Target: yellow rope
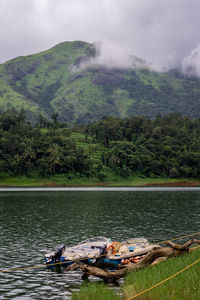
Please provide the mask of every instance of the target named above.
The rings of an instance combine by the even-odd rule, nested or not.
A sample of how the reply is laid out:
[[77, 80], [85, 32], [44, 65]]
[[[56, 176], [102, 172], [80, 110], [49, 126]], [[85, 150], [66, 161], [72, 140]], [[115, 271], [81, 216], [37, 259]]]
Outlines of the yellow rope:
[[188, 269], [193, 266], [199, 262], [200, 262], [200, 259], [198, 259], [198, 260], [188, 266], [183, 269], [179, 271], [173, 275], [165, 279], [151, 287], [133, 296], [129, 298], [126, 299], [129, 300], [130, 300], [135, 298], [141, 295], [142, 295], [147, 292], [162, 284], [178, 275]]
[[[75, 262], [87, 259], [94, 259], [89, 257], [88, 258], [84, 258], [72, 260], [65, 262], [60, 262], [48, 265], [38, 265], [29, 267], [15, 268], [4, 270], [0, 270], [0, 274], [2, 272], [11, 272], [20, 270], [37, 269], [42, 268], [46, 268], [47, 266], [51, 266], [60, 265], [64, 264], [68, 262]], [[170, 241], [172, 241], [185, 238], [200, 234], [200, 232], [195, 232], [195, 233], [179, 237], [169, 240], [162, 241], [155, 244], [160, 244]], [[98, 257], [104, 256], [106, 255], [102, 255]]]
[[37, 266], [27, 267], [16, 268], [4, 270], [0, 270], [0, 272], [9, 272], [21, 270], [31, 269], [44, 268], [45, 267], [46, 269], [47, 265], [35, 265]]
[[169, 241], [174, 241], [180, 239], [182, 239], [196, 235], [199, 235], [200, 233], [200, 232], [197, 232], [195, 233], [183, 236], [168, 240], [162, 241], [155, 244], [162, 244]]
[[191, 247], [190, 250], [192, 250], [192, 251], [197, 249], [200, 248], [200, 246], [194, 246], [196, 247]]
[[[54, 264], [38, 265], [29, 267], [13, 268], [5, 270], [0, 270], [0, 272], [9, 272], [21, 270], [34, 269], [41, 268], [52, 267], [56, 265], [60, 265], [69, 263], [70, 262], [76, 262], [89, 259], [95, 259], [95, 257], [86, 257], [77, 259], [71, 260], [69, 260], [61, 262], [53, 263]], [[105, 254], [98, 256], [98, 258], [101, 257], [105, 256]]]

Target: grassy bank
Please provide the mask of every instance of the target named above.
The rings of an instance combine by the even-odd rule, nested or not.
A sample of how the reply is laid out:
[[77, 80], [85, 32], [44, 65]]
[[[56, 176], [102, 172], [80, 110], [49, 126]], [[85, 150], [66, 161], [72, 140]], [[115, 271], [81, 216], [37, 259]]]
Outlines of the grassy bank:
[[[141, 271], [137, 272], [137, 274], [131, 273], [127, 275], [123, 288], [124, 293], [126, 297], [124, 298], [129, 298], [146, 289], [169, 277], [187, 266], [194, 262], [200, 258], [200, 250], [196, 250], [191, 253], [190, 254], [175, 258], [172, 258], [156, 266], [147, 268]], [[200, 271], [200, 262], [180, 274], [159, 286], [155, 288], [143, 295], [137, 298], [140, 299], [146, 299], [163, 300], [167, 299], [180, 300], [189, 300], [187, 299], [193, 300], [200, 299], [200, 289], [199, 285]]]
[[[79, 293], [73, 295], [72, 300], [87, 300], [91, 299], [98, 300], [110, 299], [117, 300], [121, 299], [122, 300], [129, 299], [140, 292], [145, 290], [158, 283], [179, 271], [194, 262], [200, 258], [200, 248], [187, 255], [170, 259], [156, 266], [146, 268], [146, 269], [130, 273], [126, 276], [122, 288], [122, 294], [121, 298], [114, 290], [109, 290], [106, 286], [97, 283], [95, 284], [83, 285]], [[200, 263], [197, 264], [188, 269], [175, 277], [144, 294], [135, 298], [141, 300], [164, 300], [168, 299], [173, 300], [193, 300], [200, 299], [200, 289], [199, 285], [200, 271]]]
[[149, 186], [200, 186], [200, 182], [198, 179], [184, 178], [179, 179], [165, 178], [149, 178], [133, 177], [125, 178], [110, 176], [105, 181], [101, 182], [97, 178], [77, 177], [73, 177], [69, 179], [67, 176], [61, 175], [62, 176], [57, 176], [49, 178], [40, 178], [20, 176], [16, 177], [8, 177], [0, 178], [0, 186], [9, 186], [40, 187], [47, 186], [51, 187], [58, 186], [64, 186], [68, 187], [73, 186], [98, 186], [119, 187], [126, 187]]
[[102, 283], [98, 282], [94, 282], [96, 283], [84, 284], [83, 285], [78, 293], [74, 293], [72, 296], [72, 300], [121, 300], [121, 297], [117, 295], [117, 293], [112, 289], [110, 289]]

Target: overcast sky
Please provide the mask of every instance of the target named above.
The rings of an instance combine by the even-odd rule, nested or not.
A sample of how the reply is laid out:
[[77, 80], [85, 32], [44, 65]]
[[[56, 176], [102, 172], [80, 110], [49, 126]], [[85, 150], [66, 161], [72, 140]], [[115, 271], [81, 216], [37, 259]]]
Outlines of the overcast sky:
[[186, 67], [191, 63], [198, 73], [200, 69], [200, 0], [0, 0], [0, 63], [20, 55], [25, 55], [35, 53], [49, 48], [63, 41], [82, 40], [90, 42], [102, 41], [101, 58], [106, 61], [113, 60], [114, 64], [127, 64], [127, 58], [130, 53], [151, 62], [156, 66], [163, 67], [172, 67], [178, 64], [182, 64]]

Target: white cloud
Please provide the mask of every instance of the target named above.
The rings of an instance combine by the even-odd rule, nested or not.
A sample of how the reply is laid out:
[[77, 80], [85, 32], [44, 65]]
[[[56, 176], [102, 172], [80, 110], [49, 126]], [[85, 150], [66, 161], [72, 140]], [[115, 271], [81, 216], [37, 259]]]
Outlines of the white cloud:
[[182, 67], [183, 72], [187, 74], [188, 75], [193, 75], [200, 76], [200, 43], [196, 48], [192, 50], [190, 54], [183, 60]]
[[130, 54], [140, 57], [150, 62], [157, 68], [161, 69], [167, 67], [172, 67], [186, 61], [188, 57], [197, 46], [199, 42], [199, 34], [200, 20], [199, 16], [200, 4], [199, 0], [100, 0], [17, 0], [0, 0], [0, 39], [1, 43], [0, 52], [0, 60], [1, 62], [19, 55], [25, 55], [44, 50], [61, 42], [71, 40], [82, 40], [90, 42], [100, 41], [102, 44], [99, 62], [117, 65], [125, 65], [129, 63]]

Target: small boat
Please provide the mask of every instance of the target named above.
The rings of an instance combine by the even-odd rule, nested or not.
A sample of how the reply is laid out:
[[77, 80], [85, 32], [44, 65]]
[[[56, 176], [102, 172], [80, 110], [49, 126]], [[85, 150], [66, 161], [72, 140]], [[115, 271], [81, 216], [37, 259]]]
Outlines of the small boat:
[[55, 251], [46, 254], [45, 256], [45, 260], [46, 264], [51, 265], [55, 265], [56, 263], [60, 263], [65, 265], [66, 266], [71, 264], [77, 261], [80, 261], [86, 263], [90, 263], [90, 264], [94, 261], [95, 261], [100, 257], [106, 255], [107, 251], [107, 247], [112, 243], [111, 240], [105, 237], [94, 237], [96, 238], [92, 238], [85, 240], [77, 245], [71, 247], [67, 247], [67, 248], [63, 245], [58, 246]]
[[114, 242], [110, 239], [105, 237], [94, 237], [86, 240], [74, 246], [66, 248], [64, 245], [60, 245], [56, 250], [45, 255], [45, 260], [46, 264], [50, 265], [61, 264], [67, 266], [74, 263], [74, 262], [79, 261], [92, 265], [100, 265], [103, 267], [107, 266], [112, 268], [116, 268], [120, 264], [125, 264], [129, 262], [137, 262], [145, 255], [149, 252], [155, 247], [161, 247], [161, 246], [149, 243], [149, 241], [143, 237], [139, 238], [135, 238], [126, 240], [120, 243], [118, 242]]

